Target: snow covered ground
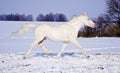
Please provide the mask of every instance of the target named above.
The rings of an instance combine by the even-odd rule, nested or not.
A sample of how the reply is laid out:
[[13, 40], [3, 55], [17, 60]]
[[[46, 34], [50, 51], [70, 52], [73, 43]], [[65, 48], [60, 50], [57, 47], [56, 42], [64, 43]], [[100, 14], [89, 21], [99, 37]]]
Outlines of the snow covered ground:
[[26, 59], [22, 59], [23, 55], [24, 54], [19, 53], [15, 54], [16, 53], [8, 53], [0, 54], [0, 73], [120, 73], [120, 54], [101, 54], [99, 53], [95, 54], [91, 54], [91, 58], [90, 59], [86, 59], [83, 54], [74, 52], [70, 52], [72, 53], [64, 53], [62, 58], [57, 59], [53, 57], [54, 53], [52, 56], [48, 56], [48, 57], [43, 53], [32, 53], [32, 56]]
[[[77, 47], [70, 43], [67, 47], [65, 51], [62, 55], [61, 58], [55, 58], [56, 55], [59, 51], [62, 46], [62, 43], [60, 42], [53, 42], [49, 40], [45, 42], [45, 46], [48, 47], [51, 53], [49, 56], [46, 55], [43, 49], [38, 46], [35, 47], [32, 52], [28, 58], [24, 59], [23, 58], [24, 53], [27, 51], [29, 46], [34, 39], [34, 35], [33, 31], [29, 31], [27, 34], [23, 35], [15, 36], [11, 36], [11, 32], [13, 32], [17, 30], [22, 25], [25, 23], [35, 23], [39, 24], [39, 22], [6, 22], [0, 21], [0, 73], [120, 73], [120, 47], [119, 42], [120, 44], [120, 38], [111, 37], [93, 38], [78, 38], [79, 43], [80, 43], [87, 52], [91, 55], [90, 59], [87, 59], [81, 52]], [[53, 24], [64, 24], [62, 23], [57, 23], [57, 22]]]

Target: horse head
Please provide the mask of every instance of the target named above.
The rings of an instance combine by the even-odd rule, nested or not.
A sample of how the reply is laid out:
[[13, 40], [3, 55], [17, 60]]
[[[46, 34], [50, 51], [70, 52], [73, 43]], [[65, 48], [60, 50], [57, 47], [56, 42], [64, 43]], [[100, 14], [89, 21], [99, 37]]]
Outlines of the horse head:
[[95, 28], [95, 23], [88, 17], [86, 13], [83, 13], [82, 16], [81, 14], [79, 18], [82, 19], [83, 24], [92, 28]]

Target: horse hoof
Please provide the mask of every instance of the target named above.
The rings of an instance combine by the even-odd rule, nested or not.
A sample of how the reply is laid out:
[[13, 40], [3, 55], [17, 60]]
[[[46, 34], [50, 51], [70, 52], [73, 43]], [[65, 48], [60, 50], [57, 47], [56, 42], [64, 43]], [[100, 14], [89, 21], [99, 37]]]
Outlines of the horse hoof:
[[24, 59], [26, 59], [25, 55], [23, 58]]
[[88, 60], [90, 57], [90, 56], [86, 56]]
[[48, 56], [52, 54], [51, 53], [47, 53]]

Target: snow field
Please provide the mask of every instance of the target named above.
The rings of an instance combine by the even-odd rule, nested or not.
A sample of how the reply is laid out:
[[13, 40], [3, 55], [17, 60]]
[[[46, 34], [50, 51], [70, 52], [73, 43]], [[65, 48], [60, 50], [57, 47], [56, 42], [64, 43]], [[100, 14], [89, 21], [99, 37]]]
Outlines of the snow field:
[[25, 59], [23, 59], [23, 55], [22, 54], [8, 53], [3, 53], [5, 54], [0, 54], [0, 73], [21, 73], [19, 72], [26, 73], [120, 73], [120, 54], [116, 53], [118, 54], [103, 53], [102, 55], [101, 53], [91, 54], [91, 58], [89, 59], [86, 58], [83, 54], [79, 53], [67, 53], [69, 54], [64, 53], [64, 56], [60, 58], [56, 58], [50, 55], [51, 56], [46, 56], [44, 53], [40, 55], [35, 56], [37, 55], [35, 53], [33, 54], [29, 57]]

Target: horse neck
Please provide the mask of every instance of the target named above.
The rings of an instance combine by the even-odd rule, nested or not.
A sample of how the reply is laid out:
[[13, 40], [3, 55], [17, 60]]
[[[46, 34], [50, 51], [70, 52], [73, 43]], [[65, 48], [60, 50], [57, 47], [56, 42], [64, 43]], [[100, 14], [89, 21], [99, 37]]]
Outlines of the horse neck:
[[81, 28], [84, 24], [82, 21], [81, 19], [81, 21], [77, 20], [69, 24], [76, 32], [77, 34]]

